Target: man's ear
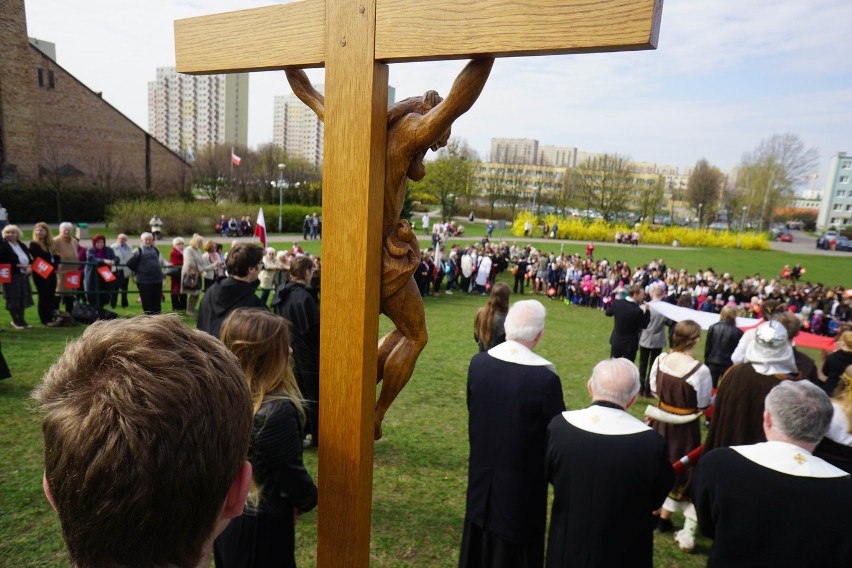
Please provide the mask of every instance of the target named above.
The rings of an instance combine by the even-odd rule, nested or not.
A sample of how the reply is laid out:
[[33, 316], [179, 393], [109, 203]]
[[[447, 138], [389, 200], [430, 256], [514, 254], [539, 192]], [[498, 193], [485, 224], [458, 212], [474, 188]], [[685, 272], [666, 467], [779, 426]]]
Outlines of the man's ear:
[[223, 518], [230, 519], [242, 514], [252, 479], [252, 466], [248, 461], [244, 461], [240, 469], [235, 477], [227, 494], [222, 513]]
[[55, 502], [46, 477], [46, 473], [43, 476], [43, 490], [48, 501], [53, 509], [56, 510]]

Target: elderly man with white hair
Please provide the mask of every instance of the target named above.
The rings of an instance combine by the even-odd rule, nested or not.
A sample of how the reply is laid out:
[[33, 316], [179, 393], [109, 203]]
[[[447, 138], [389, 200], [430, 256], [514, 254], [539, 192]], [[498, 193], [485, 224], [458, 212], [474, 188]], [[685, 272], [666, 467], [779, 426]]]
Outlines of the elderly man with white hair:
[[505, 321], [506, 341], [474, 356], [469, 367], [467, 392], [470, 452], [465, 524], [459, 567], [539, 567], [543, 565], [547, 491], [547, 481], [544, 468], [546, 429], [552, 418], [565, 410], [561, 382], [552, 363], [533, 352], [544, 334], [545, 307], [536, 300], [518, 301], [510, 307]]
[[782, 381], [766, 395], [762, 421], [766, 442], [716, 449], [701, 457], [694, 479], [693, 496], [701, 532], [715, 540], [708, 559], [708, 567], [747, 566], [852, 566], [852, 514], [852, 481], [847, 473], [811, 454], [830, 427], [833, 410], [830, 399], [820, 388], [808, 381]]
[[586, 386], [593, 401], [587, 409], [563, 412], [549, 424], [546, 460], [548, 477], [555, 489], [548, 540], [547, 567], [583, 565], [651, 567], [653, 559], [653, 531], [657, 521], [652, 512], [661, 506], [674, 481], [673, 467], [668, 458], [665, 438], [625, 411], [636, 402], [640, 387], [639, 370], [628, 358], [607, 359], [596, 365]]

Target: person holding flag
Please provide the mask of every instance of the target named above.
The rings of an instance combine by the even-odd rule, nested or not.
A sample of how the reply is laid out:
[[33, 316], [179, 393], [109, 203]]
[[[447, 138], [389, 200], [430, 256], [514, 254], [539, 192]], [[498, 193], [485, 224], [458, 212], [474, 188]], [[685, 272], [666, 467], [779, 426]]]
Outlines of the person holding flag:
[[56, 269], [59, 263], [59, 258], [55, 253], [54, 242], [48, 225], [42, 221], [33, 225], [32, 240], [29, 245], [29, 251], [33, 259], [33, 279], [38, 295], [38, 312], [41, 323], [48, 327], [55, 327], [59, 324], [54, 320], [55, 296], [57, 285]]
[[29, 277], [32, 271], [32, 259], [27, 249], [20, 242], [21, 232], [17, 225], [6, 225], [2, 230], [2, 241], [0, 241], [0, 279], [7, 309], [11, 316], [13, 329], [24, 329], [32, 327], [25, 321], [24, 312], [26, 308], [33, 305], [32, 294], [29, 284]]

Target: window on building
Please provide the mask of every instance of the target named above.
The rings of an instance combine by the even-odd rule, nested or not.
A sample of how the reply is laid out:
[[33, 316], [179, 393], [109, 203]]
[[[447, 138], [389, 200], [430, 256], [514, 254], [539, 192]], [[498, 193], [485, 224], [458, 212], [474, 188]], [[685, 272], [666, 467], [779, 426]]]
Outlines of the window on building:
[[845, 197], [846, 195], [846, 190], [839, 190], [836, 192], [836, 196], [839, 197]]
[[849, 176], [840, 176], [839, 181], [839, 183], [844, 184], [848, 184], [849, 182]]
[[50, 70], [48, 72], [48, 88], [50, 89], [54, 89], [55, 87], [55, 80], [54, 71]]
[[847, 161], [842, 163], [842, 169], [845, 170], [851, 170], [852, 168], [852, 161]]
[[38, 83], [39, 87], [43, 87], [44, 86], [44, 82], [43, 69], [39, 68], [37, 71], [38, 79]]

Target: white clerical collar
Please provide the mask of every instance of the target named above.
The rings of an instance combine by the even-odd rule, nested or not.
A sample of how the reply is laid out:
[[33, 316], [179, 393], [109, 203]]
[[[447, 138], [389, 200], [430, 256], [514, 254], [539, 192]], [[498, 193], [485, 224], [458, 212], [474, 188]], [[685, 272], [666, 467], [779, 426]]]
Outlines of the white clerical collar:
[[778, 441], [770, 441], [756, 444], [730, 447], [749, 461], [778, 472], [799, 477], [822, 478], [832, 478], [848, 476], [849, 474], [817, 457], [813, 456], [810, 452], [799, 446], [790, 443]]
[[503, 343], [499, 344], [488, 351], [488, 354], [496, 359], [507, 362], [528, 366], [545, 366], [555, 373], [556, 369], [554, 364], [535, 353], [527, 347], [513, 340], [508, 340]]
[[624, 435], [640, 433], [651, 429], [651, 428], [625, 411], [618, 409], [594, 405], [585, 409], [573, 411], [567, 411], [562, 413], [563, 418], [569, 423], [578, 428], [592, 433], [606, 435]]

